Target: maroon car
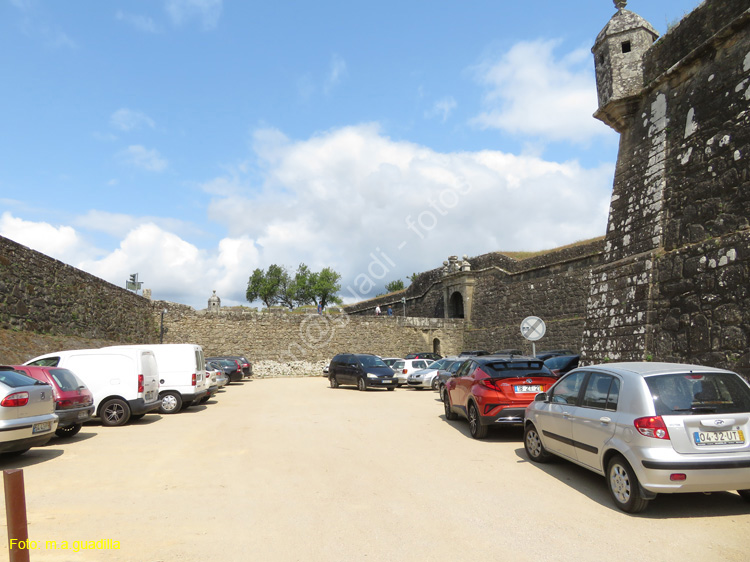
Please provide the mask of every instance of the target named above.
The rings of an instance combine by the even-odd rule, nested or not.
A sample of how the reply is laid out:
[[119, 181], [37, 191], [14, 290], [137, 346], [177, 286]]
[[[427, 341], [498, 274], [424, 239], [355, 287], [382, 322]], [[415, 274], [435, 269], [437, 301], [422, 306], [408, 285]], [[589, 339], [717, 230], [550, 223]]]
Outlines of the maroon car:
[[11, 367], [16, 371], [48, 384], [52, 386], [55, 403], [55, 414], [60, 418], [56, 434], [61, 437], [71, 437], [77, 434], [81, 429], [83, 422], [87, 421], [94, 415], [93, 396], [83, 382], [70, 370], [64, 368], [37, 366], [22, 365]]

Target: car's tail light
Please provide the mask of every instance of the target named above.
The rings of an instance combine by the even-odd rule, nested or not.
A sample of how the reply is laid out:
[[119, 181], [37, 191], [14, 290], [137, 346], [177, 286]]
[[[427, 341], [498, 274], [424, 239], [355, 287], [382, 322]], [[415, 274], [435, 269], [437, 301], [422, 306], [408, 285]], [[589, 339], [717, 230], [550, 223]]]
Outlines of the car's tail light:
[[498, 391], [501, 390], [499, 380], [492, 378], [485, 378], [487, 379], [482, 379], [478, 381], [480, 385], [490, 389]]
[[634, 426], [642, 435], [653, 438], [671, 440], [666, 426], [661, 416], [653, 416], [651, 417], [645, 417], [634, 420]]
[[192, 375], [192, 380], [191, 382], [192, 386], [196, 386], [196, 375], [194, 372]]
[[408, 374], [408, 369], [406, 368], [404, 368], [402, 372], [404, 375]]
[[685, 481], [686, 479], [686, 474], [682, 473], [672, 473], [670, 476], [670, 480], [673, 481]]
[[137, 391], [139, 394], [144, 392], [144, 375], [139, 373], [138, 378], [138, 389]]
[[0, 406], [7, 407], [19, 407], [24, 406], [28, 404], [29, 398], [29, 393], [24, 391], [11, 394], [7, 396], [0, 402]]

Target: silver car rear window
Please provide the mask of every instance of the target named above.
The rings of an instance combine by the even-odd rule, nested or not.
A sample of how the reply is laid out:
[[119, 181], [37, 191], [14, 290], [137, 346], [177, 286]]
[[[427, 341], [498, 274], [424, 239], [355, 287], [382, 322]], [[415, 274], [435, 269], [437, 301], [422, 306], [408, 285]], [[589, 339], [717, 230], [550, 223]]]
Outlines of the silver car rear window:
[[750, 387], [737, 375], [729, 373], [686, 373], [682, 374], [656, 375], [645, 379], [651, 393], [657, 415], [713, 414], [726, 414], [744, 412], [750, 412]]

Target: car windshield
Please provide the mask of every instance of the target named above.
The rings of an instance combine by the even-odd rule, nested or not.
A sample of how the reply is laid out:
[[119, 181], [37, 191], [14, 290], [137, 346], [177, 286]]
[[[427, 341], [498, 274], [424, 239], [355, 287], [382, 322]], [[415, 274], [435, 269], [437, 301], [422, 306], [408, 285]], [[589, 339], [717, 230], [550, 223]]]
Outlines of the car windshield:
[[65, 391], [72, 391], [86, 387], [76, 376], [72, 371], [62, 368], [57, 368], [55, 369], [50, 369], [50, 374], [60, 388]]
[[709, 373], [703, 374], [683, 373], [677, 374], [649, 376], [645, 379], [651, 393], [657, 415], [714, 414], [725, 414], [750, 412], [750, 387], [736, 375], [731, 373]]
[[441, 369], [445, 369], [449, 366], [450, 362], [450, 361], [444, 358], [436, 361], [429, 365], [430, 370], [431, 369], [435, 369], [439, 370]]
[[363, 355], [365, 356], [359, 356], [358, 359], [363, 367], [387, 367], [383, 360], [376, 356]]
[[481, 366], [481, 369], [489, 376], [493, 378], [507, 378], [536, 375], [541, 376], [550, 376], [542, 361], [529, 360], [527, 361], [503, 361], [489, 362]]

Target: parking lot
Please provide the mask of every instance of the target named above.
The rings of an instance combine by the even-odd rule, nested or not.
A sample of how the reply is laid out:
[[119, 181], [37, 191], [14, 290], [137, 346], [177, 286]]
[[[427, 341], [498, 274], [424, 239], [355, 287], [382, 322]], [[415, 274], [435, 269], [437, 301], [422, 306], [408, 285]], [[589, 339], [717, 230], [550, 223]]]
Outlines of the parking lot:
[[588, 561], [650, 559], [664, 561], [747, 560], [750, 506], [733, 493], [660, 496], [638, 517], [622, 513], [613, 506], [602, 477], [563, 461], [541, 466], [526, 461], [520, 428], [499, 429], [480, 442], [469, 438], [466, 421], [446, 422], [436, 392], [407, 389], [358, 391], [353, 388], [330, 389], [325, 378], [255, 380], [233, 385], [207, 404], [172, 416], [149, 415], [124, 427], [106, 428], [92, 421], [72, 440], [53, 439], [49, 445], [2, 464], [2, 468], [24, 468], [30, 539], [37, 543], [30, 560], [221, 561], [370, 561], [567, 560]]

